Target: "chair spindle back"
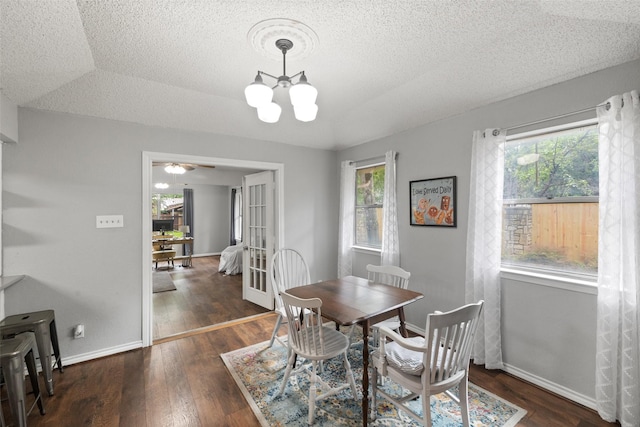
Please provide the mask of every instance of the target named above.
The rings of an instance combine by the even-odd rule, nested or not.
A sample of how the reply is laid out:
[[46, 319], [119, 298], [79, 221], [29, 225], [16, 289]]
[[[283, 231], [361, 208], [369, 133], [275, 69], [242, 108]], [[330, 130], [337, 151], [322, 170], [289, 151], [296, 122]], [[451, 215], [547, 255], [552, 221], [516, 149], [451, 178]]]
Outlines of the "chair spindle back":
[[282, 307], [282, 302], [280, 294], [290, 288], [306, 285], [310, 283], [310, 276], [307, 264], [301, 254], [297, 251], [293, 249], [284, 248], [277, 251], [272, 258], [270, 269], [271, 280], [273, 285], [276, 302], [276, 307]]
[[404, 289], [407, 289], [411, 273], [399, 267], [391, 265], [374, 265], [370, 264], [366, 267], [368, 275], [368, 280], [373, 282], [382, 283]]
[[[324, 354], [324, 341], [321, 310], [322, 300], [318, 298], [302, 299], [289, 294], [285, 291], [280, 294], [288, 321], [289, 333], [288, 339], [296, 352], [304, 357], [312, 357]], [[305, 314], [299, 317], [299, 313]]]
[[468, 366], [473, 344], [473, 339], [478, 323], [483, 304], [482, 303], [469, 304], [456, 310], [445, 313], [432, 313], [427, 316], [427, 326], [428, 335], [427, 339], [428, 348], [424, 355], [424, 366], [430, 366], [430, 384], [443, 382], [459, 375], [463, 375]]

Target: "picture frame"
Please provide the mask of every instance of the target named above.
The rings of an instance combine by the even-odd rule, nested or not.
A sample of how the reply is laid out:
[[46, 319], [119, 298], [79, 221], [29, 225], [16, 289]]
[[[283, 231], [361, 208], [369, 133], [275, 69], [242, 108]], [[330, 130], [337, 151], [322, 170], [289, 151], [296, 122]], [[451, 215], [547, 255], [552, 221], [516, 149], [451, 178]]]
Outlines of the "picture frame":
[[443, 177], [410, 181], [410, 225], [423, 226], [448, 227], [453, 229], [457, 226], [456, 176]]

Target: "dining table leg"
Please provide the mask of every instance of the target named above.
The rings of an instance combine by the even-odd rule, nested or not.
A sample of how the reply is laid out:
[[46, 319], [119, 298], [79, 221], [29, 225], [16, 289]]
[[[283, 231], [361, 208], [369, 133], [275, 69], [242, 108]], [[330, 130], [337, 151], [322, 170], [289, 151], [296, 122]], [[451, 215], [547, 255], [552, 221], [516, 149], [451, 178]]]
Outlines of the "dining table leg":
[[369, 322], [368, 320], [363, 323], [362, 327], [363, 331], [363, 351], [362, 349], [363, 366], [362, 383], [363, 387], [362, 408], [362, 425], [366, 427], [368, 422], [369, 400], [369, 395], [368, 397], [369, 389], [369, 377], [368, 373], [369, 359], [368, 336], [369, 326]]
[[408, 337], [408, 333], [406, 327], [404, 310], [403, 307], [399, 307], [401, 308], [398, 308], [398, 315], [400, 323], [400, 327], [399, 328], [400, 333], [404, 338]]

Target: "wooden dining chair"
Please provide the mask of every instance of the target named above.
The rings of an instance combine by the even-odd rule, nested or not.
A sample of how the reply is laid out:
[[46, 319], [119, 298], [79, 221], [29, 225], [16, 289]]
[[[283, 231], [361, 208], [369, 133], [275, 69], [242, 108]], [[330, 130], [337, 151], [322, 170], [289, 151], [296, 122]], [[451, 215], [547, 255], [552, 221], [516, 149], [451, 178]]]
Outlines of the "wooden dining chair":
[[[286, 370], [278, 395], [283, 393], [292, 372], [299, 373], [305, 372], [310, 376], [308, 424], [313, 425], [316, 401], [336, 394], [350, 386], [353, 397], [358, 398], [353, 373], [347, 355], [349, 347], [349, 338], [333, 328], [323, 325], [321, 309], [322, 300], [318, 298], [302, 299], [289, 294], [285, 291], [281, 293], [281, 297], [288, 322], [288, 360]], [[318, 373], [318, 365], [324, 361], [342, 355], [346, 376], [346, 383], [333, 387], [323, 380]], [[296, 364], [297, 356], [311, 362], [311, 370], [307, 362], [294, 370]], [[297, 314], [304, 313], [303, 317]]]
[[[445, 313], [438, 312], [427, 315], [425, 338], [421, 337], [405, 338], [386, 327], [380, 327], [380, 347], [372, 353], [372, 419], [376, 419], [376, 394], [380, 395], [424, 426], [431, 426], [430, 396], [444, 392], [460, 406], [463, 426], [470, 427], [468, 404], [468, 379], [469, 361], [477, 327], [484, 301], [475, 302]], [[378, 385], [378, 376], [383, 376], [407, 389], [410, 393], [405, 395], [395, 395]], [[417, 397], [422, 397], [422, 416], [404, 404]], [[458, 394], [454, 394], [450, 389], [458, 385]]]
[[280, 294], [288, 289], [298, 286], [306, 285], [310, 283], [310, 276], [307, 264], [303, 257], [298, 251], [288, 248], [284, 248], [277, 251], [272, 258], [269, 270], [272, 288], [275, 299], [275, 311], [278, 315], [269, 344], [270, 348], [277, 339], [283, 346], [287, 346], [277, 336], [280, 328], [287, 320], [284, 310]]

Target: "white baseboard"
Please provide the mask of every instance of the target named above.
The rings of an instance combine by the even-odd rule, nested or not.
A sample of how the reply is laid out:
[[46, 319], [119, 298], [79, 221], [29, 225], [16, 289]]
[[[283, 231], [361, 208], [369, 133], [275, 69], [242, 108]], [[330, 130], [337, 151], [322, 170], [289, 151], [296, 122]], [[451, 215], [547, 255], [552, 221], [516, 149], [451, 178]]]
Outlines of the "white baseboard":
[[206, 253], [196, 254], [192, 255], [192, 258], [204, 257], [211, 256], [216, 256], [221, 255], [221, 252], [217, 252], [213, 253]]
[[124, 352], [135, 349], [142, 348], [142, 340], [133, 342], [117, 346], [77, 355], [65, 358], [64, 356], [62, 359], [63, 366], [73, 365], [74, 364], [79, 363], [112, 355]]
[[596, 403], [594, 398], [578, 393], [568, 388], [532, 374], [514, 366], [505, 363], [503, 371], [504, 371], [512, 375], [563, 397], [594, 410], [596, 410]]
[[[514, 366], [505, 363], [503, 371], [523, 380], [577, 403], [594, 410], [596, 410], [596, 403], [594, 398], [578, 393], [568, 388], [532, 374]], [[425, 330], [407, 322], [406, 326], [408, 330], [424, 336]]]

